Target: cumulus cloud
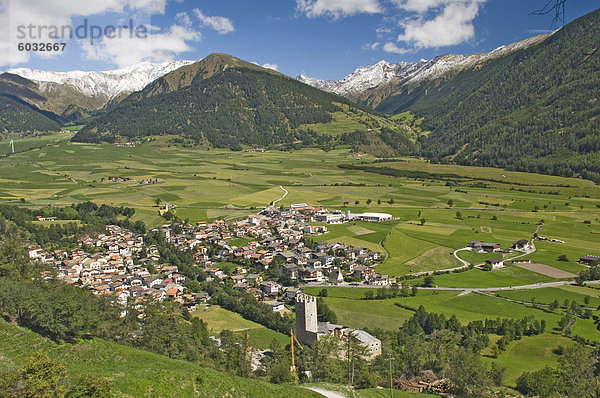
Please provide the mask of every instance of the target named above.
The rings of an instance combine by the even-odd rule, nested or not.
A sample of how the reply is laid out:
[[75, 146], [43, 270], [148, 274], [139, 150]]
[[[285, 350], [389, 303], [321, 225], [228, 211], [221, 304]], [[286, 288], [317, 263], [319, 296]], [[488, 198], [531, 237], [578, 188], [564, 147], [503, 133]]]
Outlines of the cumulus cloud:
[[261, 66], [264, 68], [266, 68], [271, 69], [277, 71], [279, 66], [277, 64], [271, 63], [266, 63]]
[[408, 49], [398, 47], [395, 43], [391, 42], [388, 42], [382, 47], [385, 52], [397, 54], [405, 54], [411, 51]]
[[427, 0], [428, 2], [437, 6], [443, 4], [440, 12], [434, 17], [430, 19], [419, 16], [401, 21], [400, 24], [405, 31], [397, 36], [398, 41], [417, 48], [427, 48], [448, 46], [460, 44], [471, 40], [475, 35], [475, 31], [473, 21], [478, 14], [480, 7], [483, 2], [478, 0], [457, 1]]
[[450, 3], [457, 2], [457, 0], [393, 0], [393, 3], [398, 7], [404, 10], [423, 14], [431, 9], [439, 7]]
[[315, 18], [325, 16], [331, 17], [337, 19], [362, 13], [373, 14], [384, 12], [378, 0], [296, 0], [296, 11], [310, 18]]
[[260, 63], [255, 61], [252, 61], [250, 62], [263, 68], [266, 68], [271, 69], [277, 71], [279, 66], [277, 64], [271, 63], [265, 63], [261, 65]]
[[233, 32], [235, 31], [233, 24], [231, 20], [225, 17], [219, 16], [206, 16], [202, 11], [198, 9], [194, 9], [193, 12], [200, 22], [202, 26], [210, 28], [216, 31], [220, 34], [225, 34]]
[[[381, 25], [376, 30], [377, 41], [385, 43], [381, 48], [388, 53], [403, 54], [424, 48], [436, 48], [456, 45], [468, 42], [475, 38], [475, 28], [473, 22], [487, 0], [389, 0], [387, 13], [382, 19]], [[372, 50], [378, 50], [375, 46]]]
[[174, 60], [178, 54], [192, 50], [191, 43], [201, 39], [201, 33], [186, 26], [180, 25], [172, 25], [167, 31], [163, 32], [150, 34], [146, 37], [137, 37], [126, 32], [119, 38], [110, 39], [105, 37], [100, 42], [92, 44], [88, 41], [81, 41], [80, 43], [83, 51], [86, 58], [92, 60], [99, 60], [116, 64], [120, 67], [123, 67], [145, 61], [154, 62], [164, 62]]

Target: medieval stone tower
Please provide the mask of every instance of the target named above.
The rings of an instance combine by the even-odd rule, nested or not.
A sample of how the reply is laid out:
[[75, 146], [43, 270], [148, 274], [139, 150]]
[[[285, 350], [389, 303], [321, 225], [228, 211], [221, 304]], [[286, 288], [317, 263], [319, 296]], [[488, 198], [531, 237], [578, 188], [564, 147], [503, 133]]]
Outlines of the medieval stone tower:
[[296, 302], [295, 306], [296, 312], [296, 337], [301, 343], [311, 345], [317, 338], [318, 327], [317, 324], [317, 304], [316, 297], [304, 294], [299, 294], [296, 298]]

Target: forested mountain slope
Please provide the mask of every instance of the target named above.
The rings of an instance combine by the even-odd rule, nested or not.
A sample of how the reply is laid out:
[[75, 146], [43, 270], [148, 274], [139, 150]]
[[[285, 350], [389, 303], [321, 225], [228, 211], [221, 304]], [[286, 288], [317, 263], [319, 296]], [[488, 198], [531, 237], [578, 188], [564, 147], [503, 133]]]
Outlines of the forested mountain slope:
[[433, 132], [426, 137], [421, 137], [422, 154], [435, 159], [467, 164], [503, 167], [520, 170], [569, 176], [578, 175], [600, 182], [600, 104], [598, 100], [600, 84], [600, 55], [585, 56], [600, 44], [600, 9], [572, 22], [537, 45], [488, 62], [481, 67], [464, 71], [453, 78], [433, 81], [412, 91], [405, 90], [384, 100], [378, 107], [380, 111], [398, 113], [408, 109], [424, 119], [424, 128]]

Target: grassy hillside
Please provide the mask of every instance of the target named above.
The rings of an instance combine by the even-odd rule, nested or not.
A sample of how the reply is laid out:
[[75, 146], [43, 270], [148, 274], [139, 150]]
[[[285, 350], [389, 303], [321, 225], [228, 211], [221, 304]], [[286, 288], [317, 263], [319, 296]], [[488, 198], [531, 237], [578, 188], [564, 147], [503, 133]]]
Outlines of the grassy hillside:
[[316, 397], [320, 395], [298, 387], [286, 386], [279, 386], [256, 380], [246, 379], [224, 374], [197, 366], [189, 362], [173, 360], [159, 355], [115, 344], [99, 339], [79, 342], [75, 344], [57, 344], [32, 332], [7, 323], [3, 319], [0, 323], [0, 370], [6, 370], [20, 367], [24, 359], [41, 350], [46, 351], [50, 357], [65, 364], [69, 375], [75, 377], [92, 376], [108, 380], [116, 397], [139, 397], [143, 396], [164, 397], [283, 397]]
[[381, 111], [398, 113], [408, 109], [424, 119], [423, 127], [433, 132], [421, 140], [423, 155], [464, 164], [506, 167], [518, 170], [569, 176], [578, 175], [600, 182], [600, 104], [598, 96], [600, 56], [586, 58], [585, 54], [597, 47], [600, 30], [600, 9], [572, 22], [539, 44], [488, 62], [482, 66], [465, 71], [452, 78], [437, 80], [411, 91], [407, 89], [384, 100], [377, 108]]

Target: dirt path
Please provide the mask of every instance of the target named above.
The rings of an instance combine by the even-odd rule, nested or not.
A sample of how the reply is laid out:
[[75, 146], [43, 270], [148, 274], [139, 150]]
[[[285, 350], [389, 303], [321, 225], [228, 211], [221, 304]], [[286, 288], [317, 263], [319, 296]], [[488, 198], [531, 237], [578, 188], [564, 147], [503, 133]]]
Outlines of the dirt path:
[[289, 192], [284, 188], [280, 184], [280, 187], [284, 192], [283, 196], [280, 198], [272, 202], [272, 205], [274, 205], [278, 202], [282, 200], [287, 196]]
[[346, 396], [340, 393], [333, 391], [317, 387], [303, 387], [310, 390], [311, 390], [320, 394], [328, 398], [346, 398]]

